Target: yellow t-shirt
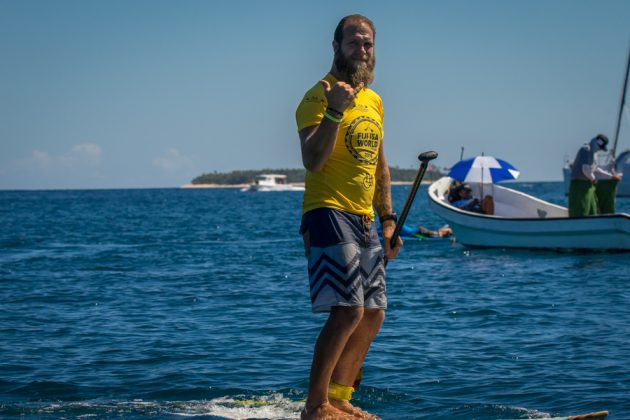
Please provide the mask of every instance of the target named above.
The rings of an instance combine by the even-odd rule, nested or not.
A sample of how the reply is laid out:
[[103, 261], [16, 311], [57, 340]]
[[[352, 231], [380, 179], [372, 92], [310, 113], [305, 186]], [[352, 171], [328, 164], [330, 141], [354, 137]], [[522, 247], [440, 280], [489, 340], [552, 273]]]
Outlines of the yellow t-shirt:
[[[306, 187], [302, 207], [303, 213], [322, 207], [338, 209], [360, 215], [368, 215], [373, 221], [374, 213], [372, 205], [375, 188], [375, 175], [380, 147], [383, 137], [383, 108], [381, 98], [372, 90], [365, 88], [359, 92], [354, 101], [344, 112], [333, 151], [322, 170], [318, 172], [306, 171]], [[327, 104], [323, 86], [319, 82], [307, 92], [297, 108], [296, 115], [298, 131], [310, 126], [319, 125], [323, 117]], [[325, 78], [332, 86], [338, 81], [329, 73]]]

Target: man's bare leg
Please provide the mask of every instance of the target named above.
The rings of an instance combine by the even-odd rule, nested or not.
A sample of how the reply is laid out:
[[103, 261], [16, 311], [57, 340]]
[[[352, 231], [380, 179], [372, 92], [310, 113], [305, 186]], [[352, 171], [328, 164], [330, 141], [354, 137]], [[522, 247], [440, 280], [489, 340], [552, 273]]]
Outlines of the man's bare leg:
[[[353, 383], [367, 355], [370, 346], [380, 329], [384, 319], [384, 311], [380, 309], [365, 309], [362, 319], [347, 343], [332, 374], [332, 380], [340, 385], [351, 386]], [[356, 417], [364, 419], [377, 419], [377, 417], [355, 407], [347, 401], [337, 400], [330, 400], [330, 403], [335, 407]]]
[[316, 343], [311, 367], [309, 389], [304, 411], [301, 416], [302, 420], [311, 419], [322, 420], [326, 419], [349, 418], [346, 414], [329, 404], [328, 397], [328, 386], [333, 372], [350, 338], [360, 324], [363, 317], [363, 308], [333, 307], [326, 323], [320, 333]]

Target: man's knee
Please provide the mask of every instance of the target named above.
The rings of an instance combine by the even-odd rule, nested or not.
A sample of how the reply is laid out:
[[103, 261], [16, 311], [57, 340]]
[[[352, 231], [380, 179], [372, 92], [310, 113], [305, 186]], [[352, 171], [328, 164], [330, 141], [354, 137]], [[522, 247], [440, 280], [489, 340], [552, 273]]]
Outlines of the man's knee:
[[329, 322], [333, 324], [339, 328], [346, 329], [355, 329], [364, 317], [364, 307], [354, 307], [336, 306], [331, 309], [329, 318]]
[[377, 321], [383, 321], [385, 317], [385, 311], [382, 309], [365, 309], [364, 313], [364, 317]]
[[382, 309], [364, 309], [363, 320], [372, 325], [376, 325], [380, 326], [383, 322], [385, 318], [385, 311]]

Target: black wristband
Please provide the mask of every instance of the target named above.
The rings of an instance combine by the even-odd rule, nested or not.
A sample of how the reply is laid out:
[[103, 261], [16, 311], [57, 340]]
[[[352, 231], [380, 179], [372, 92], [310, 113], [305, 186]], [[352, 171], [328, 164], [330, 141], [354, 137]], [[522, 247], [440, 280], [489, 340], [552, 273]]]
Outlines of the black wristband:
[[397, 215], [394, 213], [389, 213], [391, 214], [387, 214], [380, 217], [380, 222], [382, 225], [385, 221], [392, 220], [396, 223], [398, 219]]
[[329, 107], [327, 107], [326, 110], [328, 113], [337, 114], [333, 116], [340, 118], [343, 116], [343, 112], [341, 112], [333, 108]]

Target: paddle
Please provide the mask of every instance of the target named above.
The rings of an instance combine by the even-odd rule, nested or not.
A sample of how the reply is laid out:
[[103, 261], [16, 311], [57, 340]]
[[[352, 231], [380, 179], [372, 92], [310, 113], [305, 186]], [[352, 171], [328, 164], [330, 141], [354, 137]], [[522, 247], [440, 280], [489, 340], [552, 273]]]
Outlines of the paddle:
[[[421, 163], [417, 174], [411, 189], [407, 197], [406, 201], [390, 242], [392, 248], [396, 244], [402, 228], [407, 217], [411, 206], [426, 170], [429, 162], [437, 157], [438, 153], [434, 151], [428, 151], [420, 154], [418, 157]], [[355, 381], [354, 387], [357, 388], [360, 384], [362, 373], [362, 368], [361, 368]], [[389, 261], [385, 257], [384, 266], [386, 267]]]
[[619, 135], [622, 115], [624, 110], [626, 93], [630, 71], [630, 48], [628, 51], [628, 57], [626, 67], [625, 77], [623, 86], [621, 99], [618, 118], [617, 122], [615, 138], [614, 143], [612, 150], [612, 156], [615, 157], [616, 155], [616, 150], [618, 142]]
[[[411, 189], [408, 195], [402, 211], [396, 225], [390, 244], [393, 249], [400, 235], [400, 233], [408, 215], [410, 209], [428, 165], [428, 162], [438, 157], [438, 153], [434, 151], [428, 151], [420, 154], [418, 157], [421, 163], [417, 174]], [[389, 261], [385, 258], [385, 267]]]

